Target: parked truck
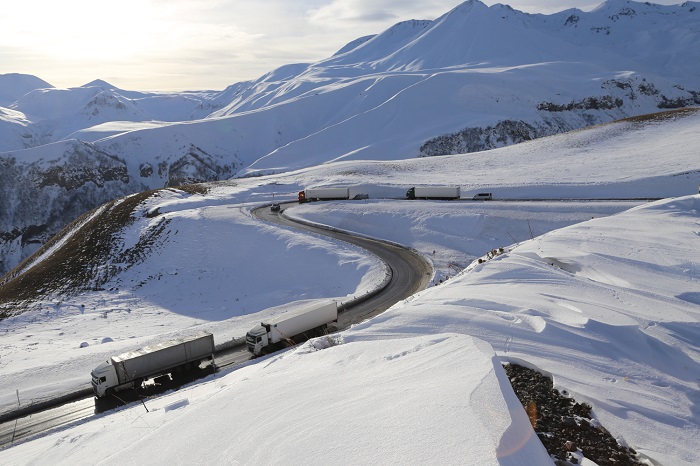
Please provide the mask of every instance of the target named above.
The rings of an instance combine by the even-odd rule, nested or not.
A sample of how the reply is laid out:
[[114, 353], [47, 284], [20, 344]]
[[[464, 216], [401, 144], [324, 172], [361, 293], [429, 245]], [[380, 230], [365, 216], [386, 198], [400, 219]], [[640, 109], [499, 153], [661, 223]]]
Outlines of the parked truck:
[[337, 320], [338, 315], [336, 301], [329, 300], [313, 304], [272, 317], [255, 326], [246, 335], [246, 342], [248, 350], [256, 357], [306, 340], [312, 337], [324, 334], [329, 323]]
[[299, 203], [315, 200], [344, 200], [349, 199], [349, 188], [337, 188], [330, 187], [326, 188], [308, 188], [299, 192], [298, 199]]
[[140, 387], [145, 380], [175, 372], [180, 372], [197, 367], [202, 363], [209, 362], [214, 366], [214, 342], [213, 335], [208, 332], [201, 332], [196, 335], [159, 343], [113, 357], [97, 366], [91, 373], [93, 390], [97, 398], [101, 398], [123, 390]]
[[459, 199], [461, 195], [460, 192], [460, 187], [446, 186], [423, 186], [421, 187], [411, 187], [406, 194], [407, 199], [425, 199], [448, 200]]

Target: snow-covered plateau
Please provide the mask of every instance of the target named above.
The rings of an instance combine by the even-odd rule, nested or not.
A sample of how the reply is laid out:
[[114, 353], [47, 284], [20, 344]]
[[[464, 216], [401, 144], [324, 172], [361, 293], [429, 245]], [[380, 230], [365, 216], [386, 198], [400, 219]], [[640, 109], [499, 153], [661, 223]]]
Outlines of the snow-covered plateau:
[[339, 160], [393, 160], [480, 151], [627, 117], [700, 104], [700, 11], [695, 1], [669, 6], [623, 0], [608, 0], [590, 13], [573, 9], [550, 15], [526, 14], [501, 4], [488, 6], [476, 0], [469, 0], [433, 21], [406, 20], [374, 36], [349, 43], [332, 56], [315, 63], [291, 64], [274, 70], [255, 80], [235, 83], [223, 90], [174, 93], [124, 91], [100, 79], [71, 89], [58, 89], [33, 76], [0, 74], [0, 273], [8, 272], [79, 215], [117, 197], [150, 189], [287, 171]]
[[[368, 193], [368, 200], [285, 205], [283, 214], [411, 246], [434, 263], [433, 285], [378, 316], [330, 338], [315, 339], [294, 349], [221, 372], [146, 403], [100, 414], [0, 450], [1, 464], [94, 464], [153, 463], [264, 464], [322, 462], [331, 464], [446, 463], [485, 465], [552, 465], [506, 378], [501, 362], [517, 362], [551, 375], [557, 388], [592, 406], [595, 418], [623, 444], [632, 447], [646, 465], [698, 465], [700, 433], [700, 194], [700, 158], [700, 112], [688, 110], [598, 126], [485, 152], [401, 161], [342, 161], [280, 174], [215, 183], [196, 193], [172, 188], [153, 193], [134, 209], [132, 219], [114, 238], [112, 259], [93, 272], [101, 287], [39, 292], [33, 301], [1, 309], [13, 315], [0, 321], [0, 403], [5, 411], [17, 405], [88, 384], [90, 370], [110, 355], [154, 341], [207, 329], [220, 341], [240, 336], [262, 317], [311, 299], [331, 297], [341, 300], [372, 287], [384, 275], [383, 265], [357, 248], [267, 224], [252, 217], [249, 209], [274, 201], [294, 200], [298, 189], [315, 186], [348, 186], [353, 194]], [[476, 192], [492, 191], [495, 201], [402, 201], [408, 186], [436, 184], [458, 185], [467, 200]], [[19, 270], [29, 278], [76, 236], [88, 236], [78, 223], [41, 255]], [[148, 239], [140, 257], [127, 264], [122, 253]]]

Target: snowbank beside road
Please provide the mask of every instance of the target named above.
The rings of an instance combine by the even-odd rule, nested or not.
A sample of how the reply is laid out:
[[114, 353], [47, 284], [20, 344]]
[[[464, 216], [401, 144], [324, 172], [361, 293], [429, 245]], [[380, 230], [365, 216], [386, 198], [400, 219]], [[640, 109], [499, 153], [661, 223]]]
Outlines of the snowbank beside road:
[[291, 218], [314, 222], [405, 245], [416, 249], [432, 261], [436, 271], [433, 283], [437, 283], [458, 273], [473, 261], [493, 249], [528, 240], [547, 232], [596, 218], [612, 215], [636, 206], [641, 203], [624, 201], [612, 202], [463, 202], [370, 200], [361, 202], [354, 201], [304, 204], [285, 209], [284, 214]]
[[149, 413], [138, 405], [0, 452], [0, 460], [5, 464], [43, 463], [79, 465], [95, 463], [98, 458], [101, 464], [309, 464], [427, 464], [435, 461], [456, 464], [515, 466], [551, 463], [512, 390], [503, 370], [489, 345], [464, 335], [448, 334], [426, 335], [369, 342], [353, 340], [316, 352], [311, 345], [223, 375], [148, 403]]
[[695, 443], [700, 434], [698, 386], [700, 375], [700, 252], [698, 248], [700, 195], [654, 202], [610, 217], [596, 219], [542, 235], [484, 263], [475, 263], [447, 283], [425, 291], [368, 322], [354, 327], [347, 337], [375, 340], [448, 331], [471, 335], [489, 342], [501, 358], [535, 367], [554, 376], [555, 387], [569, 391], [578, 401], [587, 401], [607, 429], [623, 442], [662, 465], [693, 465], [700, 461]]

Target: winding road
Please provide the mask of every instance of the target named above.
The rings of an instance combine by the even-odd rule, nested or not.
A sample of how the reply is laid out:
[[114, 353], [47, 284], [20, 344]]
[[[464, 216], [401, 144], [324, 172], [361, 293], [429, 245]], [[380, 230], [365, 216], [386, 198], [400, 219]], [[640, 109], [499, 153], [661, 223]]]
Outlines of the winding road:
[[400, 300], [404, 299], [427, 287], [432, 275], [432, 267], [422, 256], [404, 247], [390, 243], [355, 235], [338, 229], [312, 224], [300, 223], [285, 216], [282, 211], [274, 212], [267, 208], [261, 208], [253, 211], [255, 216], [266, 221], [310, 232], [316, 234], [320, 234], [358, 246], [370, 252], [385, 262], [391, 270], [391, 280], [381, 292], [363, 302], [350, 306], [340, 314], [338, 324], [339, 328], [346, 328], [351, 325], [365, 320], [384, 311]]
[[[389, 243], [363, 237], [328, 227], [296, 222], [283, 215], [283, 210], [274, 212], [267, 206], [253, 210], [254, 216], [262, 220], [297, 229], [313, 234], [318, 234], [347, 242], [365, 249], [378, 257], [385, 262], [391, 271], [391, 278], [382, 289], [353, 304], [347, 306], [339, 315], [337, 327], [343, 329], [381, 313], [396, 303], [427, 287], [432, 275], [432, 267], [422, 256], [406, 248]], [[13, 443], [64, 425], [90, 417], [102, 411], [95, 403], [91, 390], [84, 389], [55, 400], [49, 400], [38, 407], [0, 414], [0, 449]], [[249, 360], [250, 355], [243, 344], [238, 344], [225, 350], [217, 352], [215, 356], [217, 364], [220, 368], [237, 365]], [[89, 371], [86, 367], [86, 379]], [[294, 205], [290, 203], [281, 207]]]

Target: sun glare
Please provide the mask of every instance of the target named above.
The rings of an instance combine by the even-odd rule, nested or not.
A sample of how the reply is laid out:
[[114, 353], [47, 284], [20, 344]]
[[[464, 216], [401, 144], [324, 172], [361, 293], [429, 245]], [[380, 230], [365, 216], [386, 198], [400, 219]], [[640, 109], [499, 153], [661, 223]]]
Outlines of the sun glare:
[[143, 53], [165, 41], [163, 12], [155, 8], [152, 2], [145, 0], [96, 1], [92, 0], [67, 0], [60, 2], [41, 0], [28, 0], [21, 2], [15, 2], [1, 13], [4, 24], [9, 25], [5, 30], [4, 45], [12, 45], [19, 47], [31, 46], [34, 51], [51, 59], [112, 61], [126, 59]]

